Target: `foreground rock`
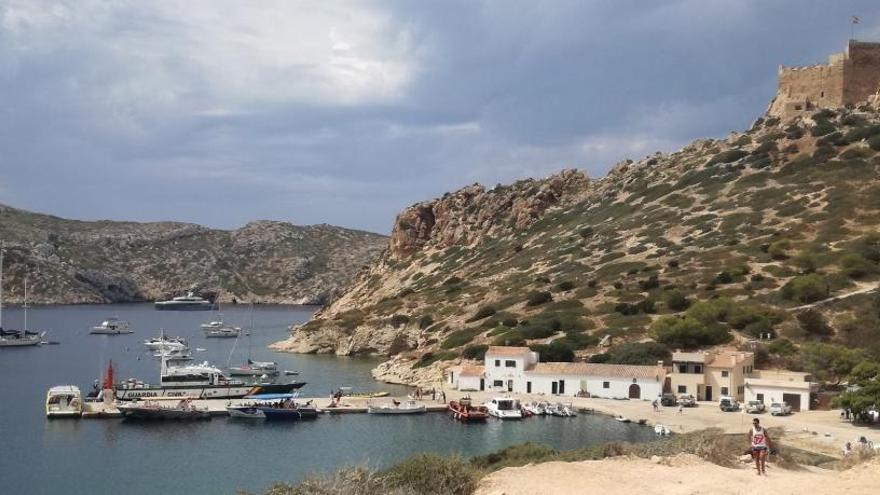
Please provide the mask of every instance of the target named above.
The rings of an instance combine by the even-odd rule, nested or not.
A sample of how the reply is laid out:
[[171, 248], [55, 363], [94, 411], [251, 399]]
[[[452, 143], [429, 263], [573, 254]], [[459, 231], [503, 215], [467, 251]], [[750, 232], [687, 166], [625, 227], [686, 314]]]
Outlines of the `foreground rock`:
[[326, 225], [298, 226], [286, 222], [256, 221], [234, 231], [211, 229], [197, 225], [172, 222], [143, 223], [103, 221], [77, 221], [33, 213], [0, 205], [0, 238], [5, 243], [4, 302], [19, 302], [23, 297], [24, 275], [29, 274], [29, 299], [36, 303], [89, 303], [141, 301], [168, 298], [193, 287], [203, 295], [224, 301], [311, 304], [323, 304], [335, 297], [352, 279], [359, 269], [373, 260], [385, 246], [387, 238], [381, 235]]
[[691, 455], [683, 455], [654, 459], [626, 458], [612, 458], [599, 461], [567, 462], [551, 462], [515, 468], [506, 468], [491, 474], [481, 481], [476, 495], [529, 495], [538, 493], [545, 495], [584, 493], [618, 494], [713, 495], [739, 495], [745, 493], [764, 493], [787, 494], [807, 493], [818, 495], [876, 493], [880, 482], [880, 460], [875, 460], [844, 471], [837, 471], [812, 468], [794, 471], [786, 470], [769, 464], [767, 476], [757, 476], [753, 468], [744, 464], [742, 468], [725, 468]]

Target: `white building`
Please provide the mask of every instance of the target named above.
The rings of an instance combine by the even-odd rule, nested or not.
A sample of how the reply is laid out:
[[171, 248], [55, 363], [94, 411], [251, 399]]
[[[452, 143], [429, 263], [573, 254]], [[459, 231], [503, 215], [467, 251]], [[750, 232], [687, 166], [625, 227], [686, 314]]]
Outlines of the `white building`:
[[574, 363], [550, 362], [552, 363], [538, 363], [530, 370], [526, 372], [526, 388], [529, 393], [573, 396], [585, 393], [592, 397], [619, 399], [631, 399], [652, 400], [661, 396], [666, 380], [666, 369], [660, 364], [652, 366], [606, 364], [578, 362]]
[[538, 353], [532, 351], [526, 347], [491, 346], [487, 350], [484, 360], [485, 386], [487, 390], [523, 393], [528, 393], [527, 386], [526, 371], [532, 368], [539, 361]]
[[587, 393], [593, 397], [652, 400], [662, 394], [666, 381], [666, 371], [661, 362], [654, 366], [618, 365], [580, 362], [576, 363], [560, 362], [540, 363], [538, 354], [525, 347], [490, 346], [486, 352], [483, 369], [464, 365], [448, 369], [447, 377], [449, 384], [461, 390], [484, 390], [533, 394], [573, 396]]
[[745, 401], [758, 400], [769, 406], [775, 402], [786, 402], [792, 407], [792, 411], [805, 411], [810, 410], [811, 394], [817, 392], [819, 386], [812, 382], [809, 374], [805, 373], [774, 370], [755, 370], [745, 378]]
[[470, 365], [461, 365], [447, 369], [447, 382], [454, 388], [461, 391], [479, 391], [485, 389], [485, 380], [483, 367]]

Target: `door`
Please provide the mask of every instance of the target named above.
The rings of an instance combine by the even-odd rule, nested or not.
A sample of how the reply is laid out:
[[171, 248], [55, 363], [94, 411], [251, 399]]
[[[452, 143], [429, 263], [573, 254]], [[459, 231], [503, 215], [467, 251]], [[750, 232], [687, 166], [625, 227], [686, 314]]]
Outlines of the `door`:
[[507, 390], [508, 392], [512, 392], [513, 390], [513, 380], [508, 380], [507, 383]]
[[551, 385], [551, 393], [552, 395], [556, 395], [558, 392], [558, 383], [555, 381], [553, 381]]
[[640, 399], [640, 386], [637, 384], [631, 384], [629, 387], [629, 394], [628, 394], [630, 399]]
[[797, 412], [801, 411], [801, 398], [800, 394], [787, 394], [783, 393], [783, 401], [791, 406], [792, 412]]
[[760, 393], [759, 392], [756, 396], [756, 400], [762, 403], [764, 402], [764, 394]]
[[532, 384], [529, 380], [527, 383], [527, 393], [532, 393]]
[[479, 389], [480, 391], [484, 391], [485, 389], [485, 379], [481, 377], [480, 382]]
[[559, 394], [561, 395], [565, 394], [565, 384], [564, 380], [560, 380], [558, 390], [559, 388]]
[[708, 401], [712, 401], [713, 399], [712, 391], [712, 387], [710, 386], [706, 386], [705, 389], [705, 400]]

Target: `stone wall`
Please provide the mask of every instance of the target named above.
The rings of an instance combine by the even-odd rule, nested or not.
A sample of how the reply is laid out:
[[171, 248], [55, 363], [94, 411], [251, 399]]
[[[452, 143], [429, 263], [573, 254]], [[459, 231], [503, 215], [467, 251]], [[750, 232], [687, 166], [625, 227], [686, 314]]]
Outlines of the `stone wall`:
[[768, 115], [787, 118], [815, 111], [818, 108], [831, 108], [866, 102], [870, 96], [876, 93], [880, 84], [880, 43], [850, 41], [845, 52], [831, 55], [826, 64], [798, 67], [779, 67], [778, 90], [768, 109]]

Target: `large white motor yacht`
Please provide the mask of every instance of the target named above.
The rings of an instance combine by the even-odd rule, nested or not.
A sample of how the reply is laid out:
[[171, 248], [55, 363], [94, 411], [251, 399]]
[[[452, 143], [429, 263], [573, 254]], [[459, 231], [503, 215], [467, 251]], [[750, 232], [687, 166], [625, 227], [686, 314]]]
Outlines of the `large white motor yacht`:
[[155, 302], [155, 309], [160, 310], [210, 310], [214, 308], [214, 303], [201, 297], [197, 296], [192, 292], [188, 292], [186, 296], [179, 296], [169, 300]]
[[510, 419], [522, 419], [522, 409], [518, 400], [510, 398], [496, 397], [488, 401], [484, 404], [487, 408], [490, 415], [503, 420]]

